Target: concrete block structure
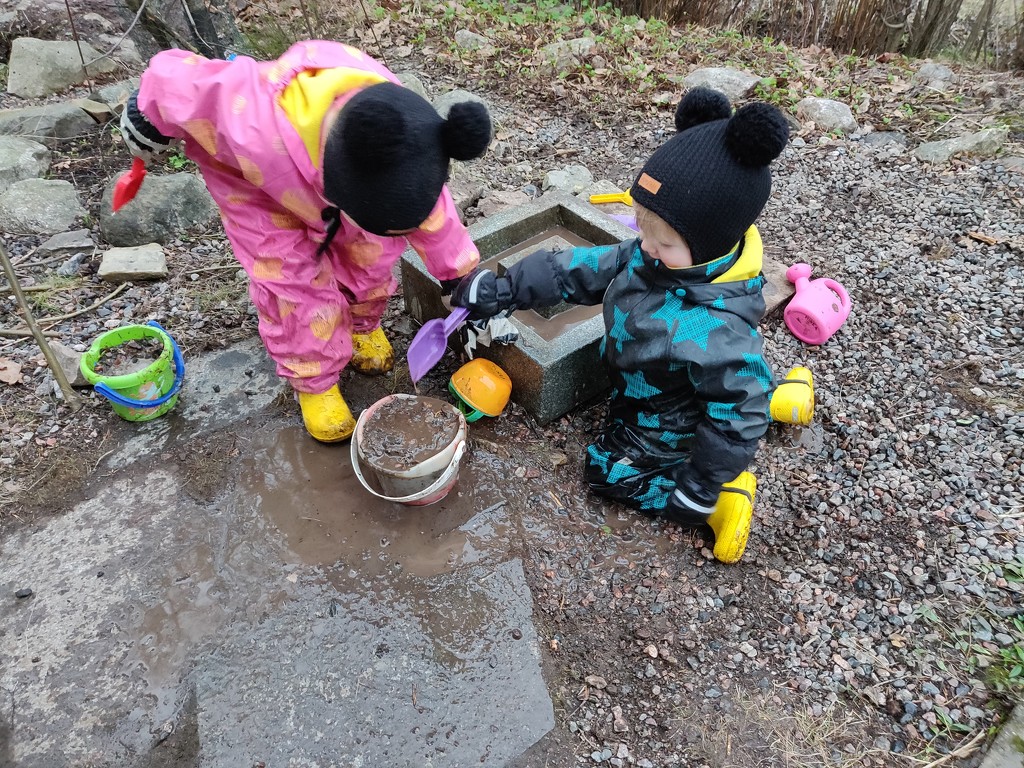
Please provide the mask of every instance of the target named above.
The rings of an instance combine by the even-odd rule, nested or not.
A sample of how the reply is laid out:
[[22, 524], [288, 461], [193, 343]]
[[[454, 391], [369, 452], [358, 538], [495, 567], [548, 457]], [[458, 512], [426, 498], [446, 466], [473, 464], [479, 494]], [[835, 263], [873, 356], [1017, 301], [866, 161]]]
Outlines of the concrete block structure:
[[[601, 394], [609, 386], [597, 351], [604, 331], [600, 307], [582, 307], [563, 304], [542, 311], [522, 310], [511, 317], [521, 337], [515, 345], [480, 347], [477, 353], [503, 367], [513, 382], [512, 398], [543, 426], [560, 417], [577, 405]], [[575, 245], [607, 245], [633, 237], [637, 233], [585, 202], [564, 193], [553, 193], [520, 207], [503, 211], [470, 227], [469, 233], [481, 252], [481, 265], [502, 274], [515, 262], [539, 248]], [[450, 310], [446, 299], [441, 298], [439, 283], [428, 275], [419, 256], [410, 249], [402, 256], [401, 277], [407, 310], [419, 322], [446, 315]]]
[[[517, 311], [511, 318], [521, 337], [515, 345], [479, 347], [476, 354], [493, 361], [508, 373], [513, 383], [512, 399], [521, 406], [542, 426], [607, 390], [608, 381], [599, 357], [599, 345], [605, 331], [600, 306], [585, 307], [562, 304], [546, 309]], [[468, 229], [481, 254], [481, 265], [502, 274], [522, 257], [542, 248], [612, 244], [635, 237], [637, 233], [583, 200], [564, 193], [550, 193], [529, 204], [503, 211], [472, 226]], [[418, 323], [449, 314], [449, 302], [440, 295], [440, 284], [428, 274], [419, 256], [409, 248], [401, 258], [401, 277], [407, 310]], [[783, 277], [781, 286], [773, 279], [771, 309], [792, 294], [792, 287]], [[459, 344], [458, 334], [453, 334], [452, 345]], [[765, 275], [770, 274], [766, 260]]]

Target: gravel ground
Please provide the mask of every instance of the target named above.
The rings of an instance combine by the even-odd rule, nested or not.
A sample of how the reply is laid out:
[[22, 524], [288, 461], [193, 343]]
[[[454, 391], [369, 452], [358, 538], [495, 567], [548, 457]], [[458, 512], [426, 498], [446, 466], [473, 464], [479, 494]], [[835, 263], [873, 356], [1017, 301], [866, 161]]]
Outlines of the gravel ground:
[[[788, 263], [801, 260], [844, 284], [853, 297], [854, 311], [838, 335], [821, 348], [805, 347], [775, 317], [765, 321], [768, 354], [779, 372], [798, 362], [814, 370], [818, 407], [813, 428], [772, 432], [754, 467], [759, 483], [756, 519], [747, 554], [738, 566], [723, 567], [713, 561], [703, 533], [647, 520], [589, 497], [580, 482], [580, 452], [600, 426], [604, 407], [592, 403], [542, 431], [514, 407], [493, 425], [493, 443], [480, 442], [511, 465], [532, 503], [522, 513], [530, 546], [525, 554], [562, 734], [551, 738], [581, 764], [657, 766], [900, 765], [949, 757], [942, 765], [977, 766], [989, 727], [999, 723], [1015, 693], [1002, 652], [1023, 644], [1024, 538], [1021, 534], [1024, 445], [1024, 324], [1020, 308], [1024, 261], [1024, 176], [992, 160], [968, 160], [934, 168], [916, 161], [900, 144], [869, 145], [802, 132], [776, 166], [774, 195], [760, 223], [769, 255]], [[0, 337], [0, 356], [23, 365], [21, 384], [0, 386], [0, 512], [7, 527], [62, 512], [119, 425], [106, 404], [94, 401], [75, 415], [60, 402], [38, 349], [29, 341]], [[97, 308], [51, 326], [60, 342], [83, 350], [102, 329], [155, 318], [173, 333], [188, 357], [255, 334], [255, 319], [223, 235], [213, 230], [169, 244], [170, 279], [129, 287]], [[584, 163], [598, 177], [624, 184], [663, 135], [671, 117], [623, 108], [620, 124], [602, 127], [580, 110], [541, 99], [524, 104], [487, 92], [500, 129], [493, 153], [466, 173], [495, 190], [538, 189], [545, 172], [570, 162]], [[106, 130], [56, 150], [53, 176], [74, 181], [88, 209], [94, 235], [102, 185], [126, 164]], [[80, 281], [31, 295], [40, 318], [81, 310], [114, 290], [94, 277], [99, 255], [86, 262]], [[52, 283], [58, 262], [33, 265], [37, 237], [4, 237], [26, 286]], [[384, 320], [401, 358], [412, 329], [397, 300]], [[427, 84], [442, 92], [451, 74], [421, 62]], [[17, 309], [6, 291], [0, 303], [10, 329]]]

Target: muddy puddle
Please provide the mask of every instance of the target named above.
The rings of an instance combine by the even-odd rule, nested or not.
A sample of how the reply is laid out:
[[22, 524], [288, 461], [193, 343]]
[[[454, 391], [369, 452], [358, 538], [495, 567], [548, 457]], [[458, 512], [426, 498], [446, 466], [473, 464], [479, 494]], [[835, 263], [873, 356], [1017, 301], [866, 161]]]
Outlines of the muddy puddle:
[[508, 512], [498, 476], [469, 452], [460, 467], [457, 484], [443, 501], [424, 507], [403, 506], [374, 497], [361, 486], [352, 470], [349, 445], [327, 446], [314, 443], [300, 426], [254, 437], [239, 476], [237, 493], [255, 504], [260, 514], [282, 532], [286, 545], [300, 563], [327, 567], [360, 578], [406, 573], [425, 578], [486, 559], [503, 559], [508, 545], [507, 521]]

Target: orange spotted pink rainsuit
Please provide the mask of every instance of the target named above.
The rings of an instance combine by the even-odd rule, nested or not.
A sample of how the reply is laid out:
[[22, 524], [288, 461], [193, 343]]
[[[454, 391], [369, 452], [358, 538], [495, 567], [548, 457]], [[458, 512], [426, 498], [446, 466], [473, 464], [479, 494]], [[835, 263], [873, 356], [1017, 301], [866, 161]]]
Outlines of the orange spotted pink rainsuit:
[[368, 333], [377, 328], [388, 299], [398, 287], [391, 270], [408, 242], [423, 259], [430, 274], [442, 281], [465, 275], [478, 265], [479, 255], [460, 220], [447, 186], [427, 220], [415, 231], [400, 237], [381, 237], [363, 230], [342, 214], [339, 231], [322, 258], [315, 253], [326, 232], [320, 213], [329, 203], [323, 198], [322, 154], [327, 132], [321, 126], [353, 95], [368, 85], [398, 78], [381, 65], [355, 48], [332, 41], [298, 42], [276, 61], [260, 62], [242, 56], [231, 61], [211, 60], [184, 50], [168, 50], [155, 55], [141, 79], [138, 108], [163, 135], [184, 140], [184, 153], [198, 165], [209, 190], [220, 209], [223, 224], [236, 256], [250, 278], [250, 295], [259, 313], [259, 332], [278, 372], [298, 391], [319, 394], [333, 386], [352, 355], [351, 333]]

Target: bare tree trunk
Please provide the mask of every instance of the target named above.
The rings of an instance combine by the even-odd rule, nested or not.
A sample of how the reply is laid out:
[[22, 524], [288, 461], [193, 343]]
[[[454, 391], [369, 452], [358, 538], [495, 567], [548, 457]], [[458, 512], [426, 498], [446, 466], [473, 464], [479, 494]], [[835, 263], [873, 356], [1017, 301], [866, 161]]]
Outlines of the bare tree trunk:
[[964, 46], [964, 53], [974, 58], [982, 57], [988, 37], [995, 5], [995, 0], [985, 0], [985, 4], [973, 23], [967, 40]]
[[1016, 26], [1016, 41], [1015, 48], [1009, 63], [1009, 68], [1017, 70], [1024, 71], [1024, 6], [1022, 4]]
[[912, 57], [924, 57], [936, 51], [944, 44], [951, 28], [956, 19], [963, 0], [928, 0], [928, 2], [920, 7], [911, 32], [911, 38], [904, 53]]

